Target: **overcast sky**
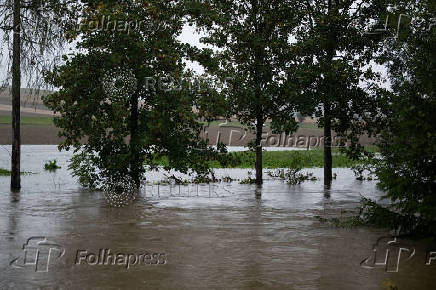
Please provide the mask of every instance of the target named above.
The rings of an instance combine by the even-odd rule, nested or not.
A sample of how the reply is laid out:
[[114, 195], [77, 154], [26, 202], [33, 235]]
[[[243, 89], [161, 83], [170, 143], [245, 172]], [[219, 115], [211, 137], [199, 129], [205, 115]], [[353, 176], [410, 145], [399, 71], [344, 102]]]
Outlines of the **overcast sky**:
[[[195, 28], [188, 25], [185, 25], [182, 33], [179, 38], [180, 41], [194, 45], [201, 48], [205, 48], [206, 46], [200, 42], [201, 35], [195, 31]], [[7, 45], [3, 42], [1, 48], [4, 56], [0, 64], [0, 77], [2, 82], [6, 76], [6, 60], [5, 58], [8, 54], [7, 49]], [[200, 74], [204, 72], [202, 66], [197, 63], [187, 62], [187, 66], [195, 71]], [[381, 66], [374, 66], [374, 70], [381, 72], [386, 76], [386, 69]], [[24, 83], [22, 83], [22, 87], [28, 86]], [[384, 84], [383, 87], [388, 87], [388, 84]], [[2, 36], [0, 32], [0, 37]]]

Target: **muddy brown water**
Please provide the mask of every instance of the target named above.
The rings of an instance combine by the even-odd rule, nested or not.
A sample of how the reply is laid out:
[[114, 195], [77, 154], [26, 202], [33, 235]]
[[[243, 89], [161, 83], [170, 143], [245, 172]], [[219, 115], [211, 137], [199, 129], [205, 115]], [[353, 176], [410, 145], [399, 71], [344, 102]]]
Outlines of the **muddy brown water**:
[[[351, 170], [335, 169], [338, 177], [329, 191], [323, 189], [322, 181], [304, 183], [300, 186], [290, 186], [278, 180], [266, 180], [262, 189], [237, 183], [193, 186], [145, 186], [136, 202], [121, 209], [110, 207], [100, 193], [83, 191], [66, 169], [70, 152], [57, 152], [55, 146], [23, 146], [22, 169], [37, 174], [22, 176], [23, 188], [19, 194], [9, 192], [9, 178], [0, 176], [0, 289], [335, 289], [433, 289], [436, 281], [436, 258], [431, 260], [436, 245], [424, 240], [393, 239], [390, 232], [381, 229], [365, 228], [339, 229], [318, 222], [314, 216], [340, 216], [342, 212], [356, 208], [361, 195], [377, 199], [383, 194], [377, 190], [374, 182], [361, 182], [354, 179]], [[54, 173], [43, 172], [43, 161], [55, 158], [63, 168]], [[245, 178], [248, 170], [217, 170], [218, 175]], [[0, 149], [0, 167], [9, 168], [8, 146]], [[162, 171], [147, 174], [150, 181], [162, 179]], [[107, 257], [117, 253], [119, 257], [115, 264]], [[316, 176], [321, 177], [322, 169], [310, 169]], [[385, 253], [389, 258], [384, 264]]]

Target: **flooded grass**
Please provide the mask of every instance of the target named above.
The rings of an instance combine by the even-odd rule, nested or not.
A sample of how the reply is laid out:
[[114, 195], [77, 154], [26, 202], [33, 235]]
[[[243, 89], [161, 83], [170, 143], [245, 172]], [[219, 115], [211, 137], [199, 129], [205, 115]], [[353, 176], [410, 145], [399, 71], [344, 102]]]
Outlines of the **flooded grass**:
[[[322, 168], [324, 165], [324, 151], [321, 149], [312, 149], [314, 150], [302, 151], [263, 151], [263, 168], [268, 169], [291, 168]], [[210, 161], [208, 165], [212, 168], [240, 168], [245, 169], [254, 168], [256, 159], [255, 152], [247, 151], [240, 152], [231, 152], [226, 154], [228, 162], [225, 164], [221, 163], [217, 160]], [[345, 154], [340, 153], [338, 149], [333, 149], [333, 168], [349, 168], [363, 162], [350, 159]], [[164, 157], [158, 161], [159, 165], [165, 166], [168, 165], [168, 160]], [[368, 148], [370, 152], [376, 152], [378, 147], [372, 146]]]
[[[10, 171], [6, 169], [0, 168], [0, 176], [4, 177], [9, 176], [11, 175], [11, 171]], [[21, 175], [30, 175], [35, 173], [29, 172], [20, 172]]]
[[[21, 125], [25, 125], [23, 126], [29, 125], [46, 126], [50, 126], [54, 125], [53, 122], [53, 118], [51, 117], [40, 116], [36, 117], [30, 116], [22, 116], [21, 119]], [[0, 116], [0, 125], [8, 125], [12, 124], [12, 120], [11, 116]]]
[[0, 176], [10, 176], [11, 174], [12, 173], [8, 170], [1, 168], [0, 169]]

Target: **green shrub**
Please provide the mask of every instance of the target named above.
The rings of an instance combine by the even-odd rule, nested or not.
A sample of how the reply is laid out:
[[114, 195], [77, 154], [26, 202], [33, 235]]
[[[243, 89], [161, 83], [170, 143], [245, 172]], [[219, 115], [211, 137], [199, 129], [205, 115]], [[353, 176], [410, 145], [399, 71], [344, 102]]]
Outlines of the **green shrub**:
[[0, 169], [0, 176], [10, 176], [11, 174], [12, 173], [8, 170], [1, 168]]
[[44, 165], [44, 169], [48, 171], [54, 171], [61, 168], [61, 167], [57, 165], [57, 161], [55, 158], [54, 160], [50, 160], [45, 163]]

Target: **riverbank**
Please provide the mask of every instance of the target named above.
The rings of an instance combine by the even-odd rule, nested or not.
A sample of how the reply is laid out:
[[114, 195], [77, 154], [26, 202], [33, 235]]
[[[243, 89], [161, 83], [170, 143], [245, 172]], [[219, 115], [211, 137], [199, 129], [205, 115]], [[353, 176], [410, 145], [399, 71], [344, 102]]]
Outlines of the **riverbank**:
[[[263, 168], [268, 169], [291, 168], [321, 168], [325, 165], [323, 164], [324, 152], [320, 149], [315, 149], [311, 150], [276, 151], [263, 151]], [[224, 154], [222, 160], [226, 160], [224, 164], [216, 160], [210, 161], [209, 164], [210, 168], [216, 169], [221, 168], [230, 168], [251, 169], [255, 167], [255, 152], [247, 151], [238, 151]], [[361, 161], [351, 159], [337, 149], [333, 149], [333, 168], [349, 168], [355, 165], [363, 163]], [[0, 176], [9, 176], [11, 171], [0, 168]], [[164, 166], [168, 165], [168, 161], [165, 157], [158, 161], [159, 165]], [[376, 146], [369, 146], [365, 148], [369, 151], [374, 152], [378, 150]]]
[[[263, 168], [268, 169], [291, 168], [322, 168], [324, 165], [324, 150], [316, 148], [318, 149], [305, 150], [275, 151], [263, 151]], [[209, 162], [209, 166], [212, 168], [236, 168], [251, 169], [255, 167], [256, 156], [254, 151], [240, 151], [238, 152], [230, 152], [223, 155], [221, 159], [223, 162], [215, 160]], [[360, 160], [353, 160], [349, 158], [338, 149], [334, 148], [332, 152], [333, 168], [349, 168], [355, 165], [364, 163]], [[365, 146], [366, 150], [377, 153], [378, 149], [376, 146]], [[164, 166], [168, 165], [168, 161], [166, 158], [162, 158], [157, 164]]]

